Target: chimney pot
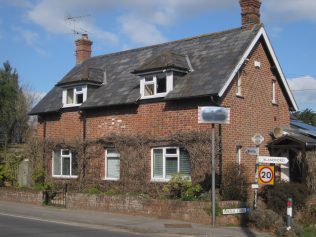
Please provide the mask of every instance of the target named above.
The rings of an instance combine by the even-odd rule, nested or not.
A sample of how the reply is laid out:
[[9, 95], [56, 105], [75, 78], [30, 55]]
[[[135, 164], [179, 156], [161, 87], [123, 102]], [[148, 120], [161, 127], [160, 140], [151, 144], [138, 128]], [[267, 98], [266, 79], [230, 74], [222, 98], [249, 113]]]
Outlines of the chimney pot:
[[79, 39], [75, 41], [76, 49], [76, 63], [79, 64], [80, 64], [87, 59], [91, 58], [91, 44], [92, 46], [93, 42], [89, 40], [88, 35], [89, 34], [82, 34], [82, 37]]
[[241, 11], [242, 21], [242, 28], [245, 29], [250, 29], [254, 26], [258, 24], [260, 24], [260, 14], [261, 0], [240, 0]]

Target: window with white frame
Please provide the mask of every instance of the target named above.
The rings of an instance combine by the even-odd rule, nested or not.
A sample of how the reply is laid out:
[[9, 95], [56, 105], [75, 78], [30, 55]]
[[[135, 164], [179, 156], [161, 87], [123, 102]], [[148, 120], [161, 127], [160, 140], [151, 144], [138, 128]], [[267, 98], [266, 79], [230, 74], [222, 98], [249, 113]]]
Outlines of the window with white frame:
[[183, 174], [185, 176], [190, 177], [191, 173], [190, 166], [190, 161], [188, 152], [181, 148], [175, 147], [165, 147], [161, 148], [156, 148], [152, 149], [152, 180], [162, 181], [166, 181], [171, 180], [172, 174], [179, 173]]
[[120, 156], [119, 152], [115, 149], [114, 148], [110, 148], [106, 150], [105, 157], [105, 179], [110, 180], [119, 180], [120, 176]]
[[272, 103], [275, 104], [277, 103], [276, 92], [276, 81], [274, 80], [272, 80]]
[[236, 91], [236, 95], [238, 96], [242, 96], [242, 80], [240, 75], [239, 74], [238, 72], [237, 80]]
[[52, 167], [53, 165], [52, 173], [53, 177], [77, 178], [77, 174], [78, 166], [77, 161], [74, 155], [70, 150], [66, 149], [62, 149], [53, 152], [53, 158]]
[[241, 153], [242, 148], [239, 144], [237, 147], [236, 145], [236, 161], [237, 165], [240, 165], [241, 163], [241, 158], [242, 160]]
[[156, 98], [165, 96], [168, 92], [172, 90], [173, 86], [173, 75], [172, 71], [167, 73], [161, 73], [154, 75], [148, 75], [143, 77], [140, 82], [140, 88], [141, 98], [145, 99], [148, 98]]
[[87, 98], [87, 86], [83, 86], [81, 85], [76, 87], [68, 88], [63, 90], [63, 106], [66, 107], [77, 106], [82, 104]]

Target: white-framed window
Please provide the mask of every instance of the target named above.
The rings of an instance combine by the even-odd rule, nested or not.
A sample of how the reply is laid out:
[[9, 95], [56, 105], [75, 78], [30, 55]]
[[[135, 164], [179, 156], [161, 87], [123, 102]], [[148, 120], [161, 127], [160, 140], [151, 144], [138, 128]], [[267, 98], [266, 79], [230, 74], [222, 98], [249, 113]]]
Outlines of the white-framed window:
[[173, 74], [172, 72], [168, 72], [166, 73], [161, 73], [153, 75], [147, 75], [142, 78], [140, 82], [140, 90], [141, 98], [144, 99], [154, 98], [163, 97], [170, 91], [173, 89]]
[[108, 148], [105, 152], [105, 179], [108, 180], [119, 180], [120, 176], [120, 155], [118, 151], [116, 149], [112, 148]]
[[63, 91], [63, 107], [67, 107], [78, 106], [82, 104], [87, 98], [87, 86], [85, 85], [80, 85], [78, 86], [69, 88], [65, 88]]
[[52, 176], [54, 177], [69, 178], [77, 178], [78, 173], [78, 165], [77, 160], [74, 155], [70, 150], [66, 149], [61, 149], [59, 150], [53, 151], [52, 170]]
[[172, 174], [179, 173], [183, 174], [185, 176], [190, 177], [191, 175], [190, 162], [189, 155], [187, 151], [181, 148], [177, 147], [163, 147], [161, 148], [153, 148], [152, 151], [152, 177], [151, 177], [153, 181], [166, 181], [171, 180]]
[[242, 79], [239, 73], [238, 73], [237, 77], [236, 90], [236, 95], [238, 96], [242, 96]]
[[272, 80], [272, 103], [275, 104], [277, 103], [277, 99], [276, 96], [277, 98], [276, 93], [276, 81], [274, 80]]
[[242, 157], [241, 155], [242, 151], [241, 153], [242, 149], [242, 146], [238, 145], [236, 147], [236, 161], [237, 165], [241, 165], [241, 161]]

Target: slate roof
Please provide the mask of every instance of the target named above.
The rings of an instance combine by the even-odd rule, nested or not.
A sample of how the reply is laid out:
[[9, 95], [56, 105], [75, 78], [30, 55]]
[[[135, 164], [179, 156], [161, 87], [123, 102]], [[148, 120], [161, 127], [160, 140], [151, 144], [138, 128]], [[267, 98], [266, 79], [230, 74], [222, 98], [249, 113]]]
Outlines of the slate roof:
[[285, 133], [285, 135], [277, 139], [276, 139], [270, 143], [270, 146], [280, 144], [282, 141], [290, 139], [291, 140], [295, 140], [295, 141], [303, 144], [307, 147], [309, 148], [316, 147], [316, 134], [314, 134], [310, 133], [310, 131], [305, 129], [299, 128], [296, 126], [292, 124], [293, 122], [300, 122], [300, 124], [305, 124], [302, 122], [297, 120], [291, 120], [291, 125], [291, 127], [285, 126], [280, 126]]
[[[262, 26], [259, 25], [251, 30], [243, 30], [239, 28], [234, 29], [217, 33], [208, 34], [176, 41], [151, 46], [115, 53], [93, 57], [74, 67], [32, 110], [30, 114], [36, 114], [61, 110], [62, 105], [61, 92], [60, 86], [75, 83], [91, 81], [100, 84], [101, 86], [92, 93], [88, 95], [88, 99], [80, 106], [80, 109], [126, 104], [137, 103], [140, 97], [140, 91], [139, 86], [140, 77], [132, 73], [136, 70], [145, 71], [151, 67], [163, 67], [168, 66], [189, 68], [186, 55], [192, 65], [193, 71], [178, 79], [174, 88], [164, 99], [175, 99], [195, 97], [210, 95], [217, 95], [226, 83], [230, 75], [257, 34]], [[88, 78], [84, 77], [86, 69], [90, 72]], [[97, 69], [97, 73], [93, 77], [93, 69]], [[106, 73], [106, 83], [102, 84], [104, 77]], [[165, 62], [161, 59], [165, 57]]]

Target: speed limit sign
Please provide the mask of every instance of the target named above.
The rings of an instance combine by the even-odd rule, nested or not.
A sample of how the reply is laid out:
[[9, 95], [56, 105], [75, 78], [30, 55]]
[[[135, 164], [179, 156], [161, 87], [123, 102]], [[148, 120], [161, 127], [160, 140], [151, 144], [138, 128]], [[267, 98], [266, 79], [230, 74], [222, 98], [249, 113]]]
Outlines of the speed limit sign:
[[274, 185], [274, 166], [259, 166], [259, 177], [258, 184], [265, 185]]

